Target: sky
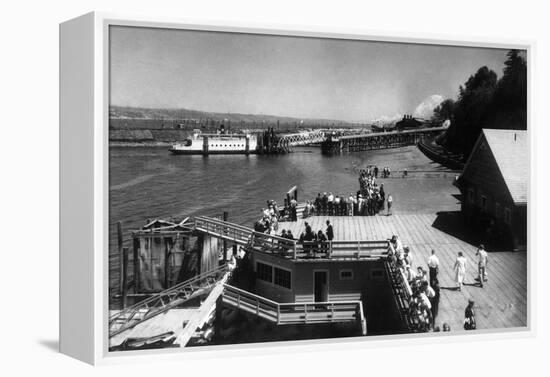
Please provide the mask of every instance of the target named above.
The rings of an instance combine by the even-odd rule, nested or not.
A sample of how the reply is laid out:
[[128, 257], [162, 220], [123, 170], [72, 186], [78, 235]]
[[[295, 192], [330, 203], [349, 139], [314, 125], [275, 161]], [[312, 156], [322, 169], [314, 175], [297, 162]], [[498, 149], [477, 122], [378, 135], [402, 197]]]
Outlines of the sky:
[[120, 26], [110, 28], [110, 105], [157, 108], [182, 108], [212, 112], [261, 114], [307, 118], [319, 118], [361, 122], [403, 114], [412, 114], [419, 105], [429, 97], [456, 98], [459, 87], [481, 66], [487, 66], [501, 76], [507, 50], [479, 48], [280, 36]]

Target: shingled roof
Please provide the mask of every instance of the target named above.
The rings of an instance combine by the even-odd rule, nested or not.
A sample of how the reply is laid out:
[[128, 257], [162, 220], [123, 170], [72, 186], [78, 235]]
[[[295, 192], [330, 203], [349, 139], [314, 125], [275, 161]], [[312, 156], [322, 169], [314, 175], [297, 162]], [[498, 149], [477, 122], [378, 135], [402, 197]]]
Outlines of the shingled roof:
[[528, 138], [527, 132], [522, 130], [483, 129], [482, 132], [493, 155], [498, 165], [501, 174], [506, 184], [508, 190], [515, 204], [527, 204], [527, 199], [529, 176], [529, 161]]

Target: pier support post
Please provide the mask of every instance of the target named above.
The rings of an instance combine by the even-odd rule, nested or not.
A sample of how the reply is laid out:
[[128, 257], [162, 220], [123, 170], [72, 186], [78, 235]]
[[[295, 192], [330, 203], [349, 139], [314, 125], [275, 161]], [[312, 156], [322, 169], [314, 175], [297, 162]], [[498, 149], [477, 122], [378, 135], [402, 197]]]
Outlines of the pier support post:
[[208, 144], [209, 140], [208, 136], [204, 136], [203, 139], [203, 155], [206, 156], [207, 156], [209, 152], [209, 148]]
[[[225, 260], [229, 260], [227, 253], [227, 242], [224, 238], [223, 243], [223, 253]], [[227, 221], [228, 219], [228, 213], [229, 212], [225, 211], [223, 213], [223, 221]], [[247, 139], [247, 150], [248, 148], [248, 137]], [[225, 228], [224, 231], [225, 233]]]
[[170, 257], [169, 253], [170, 251], [168, 243], [168, 238], [162, 238], [165, 247], [164, 254], [164, 289], [168, 289], [170, 284], [170, 280], [169, 277], [170, 273], [169, 258]]
[[140, 287], [140, 263], [139, 258], [140, 258], [139, 254], [140, 242], [139, 238], [135, 237], [133, 241], [133, 262], [134, 268], [133, 266], [134, 272], [133, 270], [134, 287], [135, 293], [139, 293]]
[[117, 238], [118, 242], [119, 262], [119, 281], [120, 293], [122, 293], [123, 276], [123, 237], [122, 222], [118, 220], [117, 225]]
[[127, 276], [128, 258], [129, 250], [126, 246], [123, 249], [123, 258], [121, 262], [122, 266], [122, 288], [121, 286], [122, 291], [121, 296], [122, 294], [122, 309], [125, 309], [127, 305], [127, 295], [128, 281]]

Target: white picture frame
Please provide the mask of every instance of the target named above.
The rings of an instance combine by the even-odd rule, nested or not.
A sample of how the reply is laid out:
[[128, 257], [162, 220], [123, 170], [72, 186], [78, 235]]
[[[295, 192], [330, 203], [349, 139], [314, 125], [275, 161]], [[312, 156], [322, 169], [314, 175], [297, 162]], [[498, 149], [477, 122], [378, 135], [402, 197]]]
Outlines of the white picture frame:
[[[414, 338], [418, 344], [431, 344], [441, 342], [469, 341], [476, 338], [502, 339], [535, 335], [532, 285], [536, 278], [534, 266], [536, 255], [535, 245], [531, 241], [528, 257], [528, 326], [523, 330], [500, 330], [482, 335], [422, 336], [411, 335], [377, 337], [373, 339], [357, 338], [299, 341], [290, 344], [282, 342], [199, 348], [180, 350], [166, 349], [162, 350], [136, 351], [130, 354], [110, 353], [107, 346], [108, 260], [108, 121], [109, 95], [108, 66], [109, 26], [117, 25], [229, 32], [241, 32], [271, 35], [283, 35], [445, 45], [526, 49], [529, 57], [533, 55], [535, 46], [533, 41], [468, 39], [437, 39], [422, 34], [374, 33], [368, 34], [355, 30], [230, 23], [201, 25], [170, 18], [148, 18], [93, 12], [60, 24], [60, 352], [91, 364], [110, 364], [146, 358], [152, 360], [218, 357], [238, 354], [243, 348], [250, 354], [283, 353], [312, 348], [328, 350], [350, 347], [373, 347], [404, 344]], [[531, 102], [533, 59], [528, 59], [528, 119], [530, 158], [532, 162], [532, 145], [536, 132], [531, 123], [532, 115]], [[529, 240], [532, 240], [532, 227], [529, 223]], [[529, 189], [531, 199], [533, 191], [532, 185]]]

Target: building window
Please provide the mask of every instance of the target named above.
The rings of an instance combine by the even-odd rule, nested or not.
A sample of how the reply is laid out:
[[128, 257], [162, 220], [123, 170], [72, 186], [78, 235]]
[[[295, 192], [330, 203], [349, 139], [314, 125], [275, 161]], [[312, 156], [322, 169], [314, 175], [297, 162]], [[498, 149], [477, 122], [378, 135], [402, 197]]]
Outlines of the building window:
[[291, 273], [292, 272], [275, 267], [274, 268], [274, 284], [288, 289], [291, 289]]
[[340, 280], [353, 280], [354, 277], [353, 270], [339, 270]]
[[481, 195], [480, 201], [480, 205], [481, 209], [486, 210], [487, 208], [487, 197], [483, 195]]
[[495, 217], [498, 221], [500, 219], [501, 215], [501, 207], [500, 203], [496, 202], [495, 203]]
[[263, 263], [257, 262], [256, 266], [256, 270], [257, 278], [264, 281], [271, 283], [272, 283], [273, 279], [273, 271], [272, 266]]
[[470, 203], [474, 203], [474, 191], [471, 187], [468, 191], [468, 199]]
[[507, 224], [511, 224], [511, 210], [509, 208], [505, 208], [504, 211], [504, 222]]

